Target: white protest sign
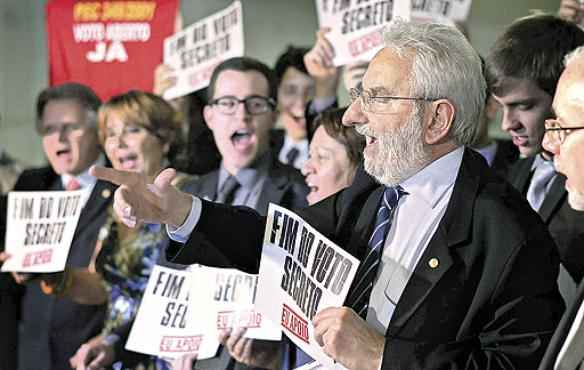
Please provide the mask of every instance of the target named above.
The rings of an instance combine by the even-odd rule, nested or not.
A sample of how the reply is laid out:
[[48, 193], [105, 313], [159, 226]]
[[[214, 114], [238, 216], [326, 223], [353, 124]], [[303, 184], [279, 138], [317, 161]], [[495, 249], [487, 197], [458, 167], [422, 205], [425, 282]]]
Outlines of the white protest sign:
[[164, 93], [164, 99], [171, 99], [182, 96], [205, 87], [209, 84], [210, 77], [215, 67], [223, 61], [230, 58], [244, 55], [244, 42], [242, 8], [240, 1], [235, 1], [232, 5], [218, 12], [195, 23], [183, 30], [166, 39], [164, 43], [164, 63], [172, 67], [175, 71], [177, 78], [176, 84]]
[[472, 0], [395, 0], [394, 12], [394, 16], [400, 18], [417, 22], [435, 22], [453, 25], [457, 22], [466, 22], [472, 5]]
[[214, 268], [202, 266], [193, 271], [194, 275], [191, 295], [196, 298], [196, 309], [194, 306], [189, 319], [201, 326], [207, 326], [206, 334], [217, 336], [219, 330], [225, 330], [237, 327], [246, 327], [245, 337], [267, 340], [281, 340], [281, 330], [279, 326], [265, 319], [264, 315], [257, 311], [254, 304], [257, 292], [258, 275], [247, 274], [235, 269]]
[[6, 250], [12, 257], [3, 264], [2, 271], [9, 271], [43, 273], [59, 272], [64, 270], [71, 245], [81, 212], [84, 198], [86, 191], [81, 190], [75, 191], [18, 192], [9, 192], [8, 199], [5, 245]]
[[197, 358], [204, 359], [214, 357], [219, 346], [217, 335], [207, 336], [203, 334], [203, 328], [199, 328], [190, 321], [189, 297], [192, 280], [191, 272], [186, 270], [177, 270], [156, 265], [153, 269], [151, 274], [125, 348], [137, 352], [171, 359], [180, 357], [185, 354], [197, 354]]
[[359, 265], [359, 261], [341, 248], [337, 246], [292, 212], [271, 203], [269, 207], [260, 266], [256, 308], [269, 319], [279, 323], [285, 334], [299, 347], [319, 363], [328, 368], [337, 368], [332, 359], [326, 355], [315, 340], [312, 319], [317, 312], [325, 308], [342, 306]]
[[455, 22], [465, 22], [468, 18], [473, 0], [410, 0], [412, 9], [412, 17], [417, 20], [426, 19], [434, 20], [438, 21], [446, 19]]
[[383, 40], [381, 31], [384, 25], [392, 21], [393, 7], [393, 0], [316, 0], [317, 13], [320, 27], [327, 27], [331, 29], [326, 35], [327, 39], [331, 42], [335, 51], [335, 56], [333, 62], [335, 66], [339, 66], [358, 61], [369, 61], [382, 48]]

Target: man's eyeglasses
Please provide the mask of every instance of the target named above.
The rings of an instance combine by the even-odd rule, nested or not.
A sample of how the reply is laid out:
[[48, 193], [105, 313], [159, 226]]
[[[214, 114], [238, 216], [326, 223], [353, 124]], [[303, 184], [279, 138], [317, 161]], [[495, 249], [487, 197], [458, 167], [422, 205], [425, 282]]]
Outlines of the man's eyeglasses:
[[261, 96], [250, 96], [244, 99], [239, 99], [233, 96], [225, 96], [212, 100], [208, 105], [214, 106], [218, 109], [220, 113], [227, 115], [233, 115], [235, 114], [240, 103], [243, 103], [247, 113], [251, 115], [258, 115], [273, 111], [276, 105], [273, 99]]
[[367, 90], [363, 90], [360, 88], [352, 88], [349, 92], [352, 103], [360, 99], [363, 111], [378, 114], [390, 114], [396, 112], [396, 101], [434, 101], [434, 98], [416, 97], [388, 96], [376, 96]]
[[61, 135], [61, 134], [66, 136], [73, 133], [78, 134], [82, 132], [87, 126], [85, 123], [75, 122], [77, 123], [71, 123], [49, 124], [41, 124], [39, 128], [39, 134], [44, 137], [52, 135], [57, 133], [57, 134]]
[[555, 145], [562, 145], [568, 135], [577, 130], [584, 129], [584, 126], [570, 127], [562, 127], [561, 122], [557, 119], [546, 119], [545, 122], [545, 127], [546, 139], [550, 144]]

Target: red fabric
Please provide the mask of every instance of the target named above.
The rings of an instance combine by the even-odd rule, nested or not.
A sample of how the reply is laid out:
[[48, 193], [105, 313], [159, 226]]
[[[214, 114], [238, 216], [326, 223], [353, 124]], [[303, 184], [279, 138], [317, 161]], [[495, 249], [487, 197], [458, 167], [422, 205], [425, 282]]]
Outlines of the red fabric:
[[[47, 4], [46, 11], [49, 63], [49, 81], [51, 86], [73, 81], [85, 84], [93, 88], [100, 97], [105, 100], [112, 96], [134, 89], [153, 91], [153, 76], [155, 67], [163, 61], [163, 40], [174, 33], [174, 24], [180, 0], [145, 0], [141, 1], [119, 0], [50, 0]], [[139, 36], [139, 40], [121, 40], [121, 47], [108, 37], [108, 26], [110, 31], [115, 27], [133, 27], [132, 33]], [[108, 51], [102, 55], [93, 52], [101, 47]], [[87, 31], [84, 35], [90, 37], [83, 39], [81, 29]], [[110, 57], [109, 61], [104, 60], [108, 52]], [[125, 53], [127, 60], [122, 60]]]
[[80, 184], [76, 178], [72, 177], [68, 182], [65, 187], [66, 190], [69, 191], [79, 190], [81, 188]]

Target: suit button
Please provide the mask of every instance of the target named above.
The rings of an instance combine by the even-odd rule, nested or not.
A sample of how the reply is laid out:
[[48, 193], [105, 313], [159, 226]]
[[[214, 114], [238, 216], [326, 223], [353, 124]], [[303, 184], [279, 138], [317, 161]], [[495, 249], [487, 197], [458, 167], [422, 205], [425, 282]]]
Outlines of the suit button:
[[431, 258], [428, 262], [429, 267], [433, 269], [437, 268], [439, 265], [439, 260], [436, 258]]

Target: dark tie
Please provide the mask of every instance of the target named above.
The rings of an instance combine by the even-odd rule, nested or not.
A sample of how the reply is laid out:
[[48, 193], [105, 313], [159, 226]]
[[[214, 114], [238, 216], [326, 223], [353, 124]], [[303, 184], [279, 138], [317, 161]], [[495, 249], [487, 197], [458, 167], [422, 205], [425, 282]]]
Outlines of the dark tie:
[[240, 185], [236, 178], [234, 176], [230, 175], [225, 181], [218, 195], [216, 202], [231, 205], [235, 197], [235, 192], [239, 189]]
[[299, 154], [299, 150], [297, 148], [293, 147], [286, 155], [286, 159], [287, 163], [288, 164], [293, 166], [295, 161], [297, 158]]
[[361, 317], [366, 318], [367, 309], [369, 304], [369, 300], [373, 285], [381, 259], [386, 237], [391, 225], [392, 216], [401, 196], [407, 193], [399, 186], [394, 187], [386, 187], [377, 213], [374, 230], [369, 240], [367, 254], [365, 258], [362, 262], [356, 274], [355, 281], [346, 300], [346, 305], [353, 308]]

